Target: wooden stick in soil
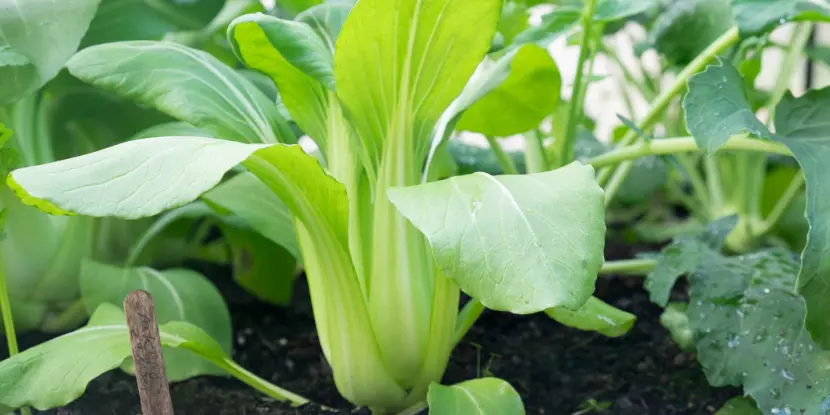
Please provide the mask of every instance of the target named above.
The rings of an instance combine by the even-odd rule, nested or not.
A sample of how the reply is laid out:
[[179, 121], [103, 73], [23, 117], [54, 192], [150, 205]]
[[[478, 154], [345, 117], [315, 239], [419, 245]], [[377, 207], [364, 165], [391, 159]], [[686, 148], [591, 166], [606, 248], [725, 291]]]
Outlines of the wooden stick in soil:
[[131, 346], [140, 398], [142, 415], [173, 415], [172, 401], [166, 376], [157, 321], [152, 298], [146, 291], [137, 290], [127, 295], [123, 303], [130, 335]]

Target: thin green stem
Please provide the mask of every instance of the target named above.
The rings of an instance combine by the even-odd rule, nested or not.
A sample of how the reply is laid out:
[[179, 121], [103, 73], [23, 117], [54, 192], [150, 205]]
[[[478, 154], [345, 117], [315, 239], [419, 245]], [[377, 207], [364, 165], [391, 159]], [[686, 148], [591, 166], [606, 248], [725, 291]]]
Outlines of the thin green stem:
[[220, 360], [212, 360], [213, 362], [233, 376], [254, 389], [268, 396], [277, 400], [290, 402], [295, 406], [303, 405], [309, 402], [308, 399], [281, 388], [261, 378], [245, 369], [230, 359], [224, 359]]
[[646, 275], [656, 267], [657, 261], [653, 259], [628, 259], [626, 260], [621, 260], [605, 262], [598, 273], [601, 274], [639, 275]]
[[519, 174], [519, 173], [512, 158], [505, 152], [500, 144], [495, 137], [489, 136], [485, 136], [492, 150], [495, 154], [505, 174]]
[[[704, 158], [704, 168], [706, 172], [708, 193], [711, 203], [710, 203], [708, 215], [711, 217], [719, 216], [724, 206], [725, 195], [719, 169], [715, 155], [706, 155]], [[742, 189], [736, 189], [739, 191]]]
[[2, 269], [2, 264], [0, 264], [0, 312], [2, 313], [2, 317], [8, 348], [9, 355], [12, 356], [18, 354], [19, 350], [14, 327], [14, 322], [11, 307], [10, 298], [8, 292], [5, 276]]
[[549, 170], [549, 166], [542, 140], [543, 140], [541, 133], [537, 130], [532, 130], [525, 134], [526, 149], [525, 153], [526, 169], [527, 173], [537, 173]]
[[[739, 39], [738, 27], [732, 27], [711, 44], [679, 73], [670, 87], [662, 91], [652, 104], [648, 112], [638, 126], [642, 130], [649, 130], [661, 118], [662, 114], [674, 98], [683, 91], [689, 78], [701, 70], [718, 55], [736, 43]], [[620, 184], [631, 169], [630, 162], [624, 162], [617, 167], [618, 173], [613, 181]], [[620, 146], [628, 146], [637, 140], [638, 132], [630, 129], [620, 142]], [[600, 171], [598, 178], [601, 185], [605, 185], [614, 173], [613, 169], [607, 168]], [[614, 196], [618, 187], [606, 189], [607, 204]]]
[[768, 216], [759, 224], [756, 232], [758, 236], [765, 234], [771, 230], [782, 216], [798, 194], [805, 182], [805, 178], [803, 174], [799, 173], [792, 180], [781, 197], [776, 203]]
[[564, 165], [573, 160], [577, 128], [580, 122], [584, 101], [585, 93], [587, 89], [587, 83], [585, 79], [585, 64], [590, 60], [589, 66], [592, 66], [594, 53], [592, 53], [593, 45], [593, 36], [595, 29], [593, 25], [593, 16], [596, 8], [597, 0], [588, 0], [585, 5], [582, 17], [582, 37], [580, 45], [580, 52], [576, 70], [568, 116], [565, 135], [560, 147], [560, 165]]
[[454, 341], [455, 346], [459, 343], [482, 314], [485, 308], [481, 302], [474, 298], [472, 298], [464, 306], [458, 316], [456, 325]]
[[767, 126], [772, 125], [775, 116], [775, 112], [777, 105], [783, 97], [789, 87], [791, 76], [795, 71], [795, 68], [799, 61], [808, 42], [813, 29], [814, 24], [810, 22], [798, 23], [791, 38], [790, 47], [785, 56], [783, 61], [770, 98], [766, 106], [768, 110], [768, 115]]
[[[620, 69], [626, 81], [635, 86], [640, 93], [647, 101], [651, 101], [657, 96], [656, 92], [643, 82], [639, 80], [623, 62], [616, 50], [612, 47], [601, 43], [600, 45], [601, 49]], [[635, 116], [632, 112], [631, 117]]]
[[[7, 343], [9, 355], [10, 357], [19, 353], [19, 349], [14, 326], [14, 322], [11, 307], [10, 298], [7, 287], [5, 275], [2, 269], [2, 262], [0, 262], [0, 313], [2, 313], [2, 317]], [[30, 415], [31, 413], [29, 407], [21, 407], [21, 415]]]
[[[588, 160], [587, 163], [596, 168], [602, 168], [622, 164], [638, 158], [653, 155], [660, 155], [691, 152], [699, 152], [700, 150], [692, 137], [680, 137], [676, 138], [669, 138], [637, 143], [622, 147]], [[726, 150], [762, 152], [789, 156], [793, 155], [783, 144], [771, 141], [761, 140], [740, 135], [731, 137], [721, 149]]]
[[674, 157], [687, 173], [695, 195], [699, 200], [704, 209], [708, 209], [711, 203], [711, 200], [707, 191], [707, 186], [695, 163], [685, 154], [678, 154]]

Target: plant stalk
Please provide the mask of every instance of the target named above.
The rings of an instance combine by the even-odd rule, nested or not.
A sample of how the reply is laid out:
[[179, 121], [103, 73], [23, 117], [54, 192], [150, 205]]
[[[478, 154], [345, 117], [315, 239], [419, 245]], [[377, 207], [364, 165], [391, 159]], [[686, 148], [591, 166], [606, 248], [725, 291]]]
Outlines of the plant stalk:
[[506, 153], [500, 144], [495, 137], [489, 136], [485, 136], [492, 150], [496, 156], [505, 174], [519, 174], [519, 173], [512, 158]]
[[525, 134], [526, 149], [525, 153], [526, 169], [526, 173], [539, 173], [549, 170], [549, 166], [542, 140], [543, 140], [541, 133], [537, 130], [532, 130]]
[[[2, 319], [6, 337], [9, 355], [9, 357], [13, 356], [19, 353], [19, 349], [14, 326], [14, 323], [5, 275], [2, 269], [2, 264], [0, 261], [0, 313], [2, 313]], [[29, 407], [21, 407], [21, 415], [30, 415], [31, 413]]]
[[759, 236], [763, 235], [770, 231], [780, 219], [798, 194], [805, 182], [805, 175], [798, 172], [791, 182], [780, 199], [776, 203], [768, 216], [758, 225], [757, 234]]
[[[735, 44], [739, 39], [739, 32], [737, 27], [733, 26], [711, 44], [680, 72], [670, 87], [660, 93], [643, 119], [638, 125], [639, 130], [647, 130], [654, 126], [673, 99], [685, 89], [689, 78], [700, 71], [719, 54]], [[604, 186], [609, 183], [609, 179], [614, 175], [614, 186], [606, 187], [606, 203], [610, 203], [619, 187], [632, 167], [631, 162], [627, 161], [620, 164], [616, 169], [606, 168], [600, 171], [598, 177], [599, 183]], [[620, 142], [620, 146], [628, 146], [637, 140], [638, 132], [630, 129]]]
[[565, 135], [563, 140], [559, 147], [560, 166], [568, 163], [573, 159], [577, 128], [582, 115], [585, 93], [587, 89], [587, 83], [585, 80], [585, 63], [590, 60], [593, 61], [593, 34], [594, 30], [593, 23], [593, 16], [596, 8], [597, 0], [587, 0], [582, 17], [582, 37], [580, 47], [580, 53], [576, 70], [568, 116]]
[[[680, 137], [655, 140], [627, 145], [593, 158], [585, 162], [596, 168], [604, 168], [628, 162], [635, 159], [651, 155], [660, 155], [700, 151], [693, 137]], [[770, 153], [788, 156], [793, 155], [785, 145], [775, 142], [750, 138], [743, 135], [730, 137], [722, 149], [726, 150], [747, 151]]]

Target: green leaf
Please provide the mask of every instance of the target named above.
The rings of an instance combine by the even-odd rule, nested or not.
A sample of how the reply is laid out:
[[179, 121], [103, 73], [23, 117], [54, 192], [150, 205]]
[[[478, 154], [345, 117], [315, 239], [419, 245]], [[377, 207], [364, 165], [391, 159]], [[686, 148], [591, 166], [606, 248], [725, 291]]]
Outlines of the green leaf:
[[243, 142], [256, 143], [294, 142], [295, 138], [284, 119], [280, 116], [274, 103], [242, 76], [207, 53], [170, 42], [128, 41], [94, 46], [83, 50], [74, 56], [67, 64], [69, 71], [81, 80], [119, 95], [143, 105], [152, 106], [164, 113], [210, 132], [218, 138]]
[[297, 145], [276, 145], [248, 144], [202, 137], [158, 137], [131, 141], [90, 154], [43, 165], [16, 170], [9, 175], [8, 182], [24, 202], [50, 212], [60, 214], [73, 213], [98, 217], [111, 216], [132, 219], [157, 215], [162, 212], [191, 202], [220, 182], [226, 171], [247, 160], [245, 165], [266, 184], [301, 221], [323, 221], [343, 241], [347, 241], [348, 227], [348, 200], [344, 187], [325, 172], [315, 158], [307, 154]]
[[573, 8], [555, 8], [553, 11], [543, 16], [540, 24], [531, 27], [516, 35], [513, 41], [514, 45], [520, 45], [529, 43], [533, 43], [545, 47], [557, 38], [567, 33], [576, 26], [581, 17], [581, 10]]
[[[649, 42], [653, 44], [658, 52], [667, 57], [670, 62], [679, 66], [684, 66], [689, 63], [724, 33], [733, 25], [730, 4], [730, 0], [669, 0], [663, 2], [664, 6], [659, 12], [648, 35]], [[692, 32], [695, 36], [688, 36]]]
[[593, 18], [596, 21], [606, 23], [624, 19], [636, 15], [649, 11], [657, 5], [656, 0], [598, 0]]
[[[247, 66], [269, 76], [276, 85], [283, 103], [298, 126], [316, 142], [323, 152], [327, 155], [329, 136], [341, 133], [339, 125], [332, 121], [342, 117], [339, 103], [334, 92], [333, 63], [333, 48], [340, 27], [348, 12], [348, 6], [342, 3], [334, 3], [316, 7], [308, 12], [306, 20], [315, 25], [310, 25], [303, 21], [290, 21], [259, 14], [246, 15], [234, 20], [228, 28], [228, 37], [236, 54]], [[319, 18], [315, 10], [323, 10], [328, 12]]]
[[[175, 321], [187, 322], [203, 330], [221, 345], [223, 352], [230, 354], [232, 339], [230, 315], [221, 294], [205, 277], [193, 271], [185, 269], [171, 269], [160, 271], [147, 267], [129, 268], [114, 267], [86, 259], [82, 264], [80, 274], [81, 297], [87, 310], [92, 312], [105, 303], [121, 304], [126, 296], [134, 290], [142, 289], [150, 293], [154, 300], [156, 315], [159, 324]], [[167, 378], [171, 381], [177, 381], [204, 374], [223, 374], [221, 370], [209, 362], [184, 350], [166, 349], [164, 352]], [[127, 362], [125, 368], [132, 373], [132, 363]]]
[[662, 326], [670, 332], [672, 338], [682, 351], [694, 352], [694, 334], [690, 326], [689, 320], [687, 312], [688, 306], [684, 303], [669, 303], [661, 315], [659, 320]]
[[4, 124], [0, 122], [0, 148], [1, 150], [11, 136], [12, 135], [12, 131], [10, 129], [6, 128]]
[[[38, 345], [0, 362], [0, 405], [10, 408], [29, 406], [42, 410], [63, 406], [81, 396], [90, 381], [105, 372], [117, 367], [131, 355], [129, 335], [123, 312], [116, 305], [102, 304], [95, 311], [85, 327]], [[222, 367], [236, 366], [214, 340], [200, 329], [192, 324], [181, 322], [170, 322], [159, 327], [161, 342], [164, 347], [186, 349]]]
[[448, 386], [434, 383], [430, 385], [427, 398], [430, 415], [469, 415], [476, 414], [525, 415], [525, 410], [520, 396], [510, 384], [503, 380], [495, 378], [480, 378]]
[[651, 301], [666, 308], [672, 289], [679, 277], [690, 274], [700, 267], [701, 263], [707, 260], [712, 253], [720, 249], [723, 245], [727, 236], [738, 223], [738, 215], [733, 215], [716, 220], [709, 224], [701, 235], [687, 236], [678, 237], [669, 245], [662, 250], [656, 266], [647, 276], [643, 287], [649, 292]]
[[293, 15], [299, 14], [304, 11], [313, 6], [323, 3], [323, 0], [276, 0], [276, 6], [281, 10], [283, 10]]
[[530, 14], [527, 5], [512, 0], [504, 1], [498, 25], [497, 30], [504, 38], [504, 43], [510, 44], [517, 35], [530, 27]]
[[748, 133], [760, 138], [771, 139], [772, 135], [766, 127], [756, 117], [747, 99], [743, 86], [743, 82], [737, 70], [729, 64], [719, 59], [717, 64], [709, 65], [706, 70], [691, 77], [688, 82], [688, 92], [683, 101], [687, 127], [699, 147], [710, 153], [716, 152], [733, 134]]
[[734, 18], [743, 37], [764, 33], [771, 30], [775, 27], [784, 23], [795, 20], [822, 21], [830, 21], [830, 5], [823, 1], [801, 0], [732, 0]]
[[796, 257], [789, 252], [775, 249], [732, 258], [714, 256], [704, 263], [692, 278], [691, 297], [688, 312], [691, 326], [695, 333], [697, 353], [708, 379], [714, 386], [743, 384], [744, 394], [753, 398], [763, 413], [821, 414], [825, 412], [830, 399], [830, 379], [827, 364], [830, 354], [817, 347], [803, 327], [805, 311], [804, 301], [794, 292], [798, 263]]
[[211, 205], [232, 213], [241, 218], [254, 230], [278, 245], [284, 248], [297, 259], [301, 258], [299, 246], [294, 230], [293, 217], [287, 206], [259, 179], [251, 173], [242, 173], [226, 181], [201, 196]]
[[825, 259], [825, 254], [830, 248], [830, 218], [826, 204], [829, 197], [826, 191], [826, 183], [830, 174], [826, 160], [830, 153], [830, 89], [826, 88], [819, 90], [812, 90], [797, 99], [787, 92], [778, 106], [775, 114], [776, 140], [781, 141], [791, 150], [802, 169], [806, 179], [806, 216], [810, 227], [805, 248], [802, 253], [802, 261], [798, 281], [798, 290], [806, 302], [807, 309], [806, 326], [815, 341], [823, 348], [830, 349], [830, 304], [830, 264]]
[[438, 264], [464, 291], [491, 309], [522, 314], [538, 312], [553, 307], [564, 307], [575, 310], [582, 306], [592, 294], [597, 273], [603, 261], [602, 249], [605, 235], [603, 193], [597, 184], [591, 167], [576, 162], [551, 172], [519, 176], [491, 176], [484, 173], [477, 173], [412, 187], [389, 189], [388, 195], [395, 207], [417, 228], [427, 236]]
[[595, 331], [609, 337], [618, 337], [627, 333], [633, 326], [636, 320], [636, 316], [614, 307], [592, 296], [585, 304], [575, 311], [572, 311], [562, 307], [551, 308], [544, 310], [546, 314], [558, 322], [569, 327], [589, 331]]
[[[293, 255], [281, 246], [254, 230], [240, 228], [225, 224], [219, 224], [221, 231], [231, 250], [234, 280], [247, 291], [261, 300], [278, 305], [288, 305], [292, 297], [297, 261]], [[267, 187], [266, 192], [273, 194]]]
[[0, 105], [12, 103], [38, 88], [57, 75], [65, 63], [76, 51], [84, 34], [87, 30], [98, 6], [99, 0], [56, 1], [36, 0], [21, 1], [17, 0], [0, 0], [0, 61]]
[[726, 402], [714, 415], [760, 415], [762, 414], [757, 408], [754, 403], [750, 398], [742, 397], [735, 397]]
[[356, 115], [351, 119], [364, 152], [364, 163], [370, 172], [378, 168], [386, 145], [400, 146], [415, 160], [425, 160], [430, 148], [433, 129], [440, 116], [460, 93], [489, 48], [495, 32], [501, 9], [501, 0], [437, 0], [394, 2], [383, 0], [361, 0], [354, 6], [337, 39], [334, 62], [337, 93], [347, 113]]
[[161, 40], [166, 34], [171, 32], [199, 30], [208, 25], [211, 21], [220, 11], [225, 4], [225, 0], [190, 0], [186, 1], [168, 0], [101, 0], [101, 5], [83, 40], [84, 46], [113, 42], [131, 40]]
[[513, 54], [509, 54], [497, 63], [498, 71], [504, 70], [509, 71], [506, 78], [475, 101], [464, 112], [456, 127], [457, 129], [471, 131], [491, 136], [502, 137], [523, 133], [537, 127], [542, 120], [553, 112], [560, 100], [561, 78], [557, 65], [544, 48], [530, 44], [520, 48]]

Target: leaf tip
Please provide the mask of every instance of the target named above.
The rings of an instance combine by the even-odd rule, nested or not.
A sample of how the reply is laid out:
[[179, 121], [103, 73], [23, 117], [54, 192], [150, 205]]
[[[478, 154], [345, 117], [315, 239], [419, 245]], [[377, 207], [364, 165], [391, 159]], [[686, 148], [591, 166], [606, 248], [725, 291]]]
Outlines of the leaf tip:
[[16, 170], [8, 174], [6, 181], [8, 186], [15, 194], [19, 198], [23, 204], [37, 208], [46, 213], [58, 216], [75, 216], [76, 214], [58, 207], [46, 199], [42, 199], [32, 195], [23, 188], [14, 178], [15, 173], [21, 170]]

